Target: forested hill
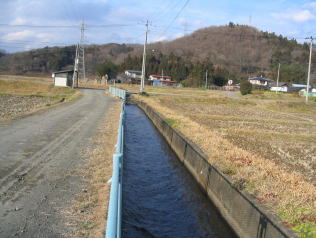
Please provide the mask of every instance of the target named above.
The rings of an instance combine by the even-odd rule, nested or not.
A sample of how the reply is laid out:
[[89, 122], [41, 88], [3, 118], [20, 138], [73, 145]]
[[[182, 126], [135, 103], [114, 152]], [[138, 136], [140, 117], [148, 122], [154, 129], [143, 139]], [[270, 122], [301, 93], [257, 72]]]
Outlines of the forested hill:
[[[162, 69], [168, 74], [172, 74], [176, 70], [171, 66], [165, 65], [169, 60], [171, 64], [177, 63], [186, 65], [190, 64], [191, 69], [177, 66], [177, 71], [182, 69], [189, 72], [183, 72], [181, 77], [176, 77], [177, 80], [183, 80], [190, 76], [192, 68], [195, 64], [200, 65], [200, 70], [203, 70], [203, 65], [211, 64], [216, 68], [223, 70], [231, 77], [240, 78], [245, 78], [249, 76], [264, 75], [268, 77], [275, 78], [275, 73], [279, 61], [280, 63], [284, 81], [303, 82], [306, 78], [306, 72], [308, 60], [309, 48], [307, 44], [300, 44], [295, 41], [270, 33], [259, 31], [255, 28], [243, 25], [236, 25], [232, 23], [225, 26], [203, 28], [189, 35], [171, 41], [155, 43], [148, 46], [148, 61], [150, 73], [160, 73]], [[0, 73], [15, 73], [19, 74], [32, 73], [48, 73], [59, 70], [73, 67], [75, 48], [73, 45], [68, 47], [51, 47], [13, 54], [8, 54], [0, 57]], [[121, 65], [120, 69], [123, 70], [123, 67], [133, 67], [139, 70], [142, 52], [142, 45], [113, 44], [102, 45], [90, 45], [86, 47], [86, 65], [88, 73], [93, 74], [98, 65], [108, 61]], [[134, 65], [126, 61], [126, 58], [135, 61]], [[164, 65], [160, 65], [161, 59], [164, 59]], [[316, 56], [313, 56], [313, 62], [316, 62]]]

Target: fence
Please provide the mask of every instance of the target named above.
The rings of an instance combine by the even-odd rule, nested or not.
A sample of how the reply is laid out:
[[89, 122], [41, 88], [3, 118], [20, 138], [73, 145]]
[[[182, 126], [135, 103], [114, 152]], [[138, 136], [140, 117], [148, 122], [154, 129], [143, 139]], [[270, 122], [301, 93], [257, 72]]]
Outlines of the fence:
[[114, 152], [113, 157], [113, 169], [112, 174], [110, 196], [107, 223], [105, 237], [108, 238], [121, 238], [121, 229], [122, 207], [122, 187], [123, 165], [123, 158], [124, 126], [125, 104], [126, 95], [126, 91], [124, 90], [113, 87], [109, 88], [110, 93], [123, 99], [121, 110], [117, 141], [115, 154]]
[[121, 98], [122, 100], [126, 100], [126, 90], [125, 90], [111, 86], [109, 88], [109, 92], [115, 96], [117, 96]]

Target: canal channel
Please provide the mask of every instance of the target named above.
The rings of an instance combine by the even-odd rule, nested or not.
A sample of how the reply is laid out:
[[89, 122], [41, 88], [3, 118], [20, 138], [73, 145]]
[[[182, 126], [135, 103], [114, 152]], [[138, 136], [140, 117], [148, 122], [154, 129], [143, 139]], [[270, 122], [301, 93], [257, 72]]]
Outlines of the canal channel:
[[122, 237], [140, 238], [145, 237], [191, 237], [231, 238], [237, 237], [221, 216], [184, 166], [178, 159], [167, 143], [141, 109], [134, 105], [126, 105], [124, 154], [123, 199], [123, 214]]

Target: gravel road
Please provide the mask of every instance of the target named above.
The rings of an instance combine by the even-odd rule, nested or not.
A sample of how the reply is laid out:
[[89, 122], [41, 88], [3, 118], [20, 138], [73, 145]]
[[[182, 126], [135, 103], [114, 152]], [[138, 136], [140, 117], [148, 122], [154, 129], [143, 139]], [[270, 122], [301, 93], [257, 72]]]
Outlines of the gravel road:
[[75, 194], [80, 193], [84, 186], [82, 179], [74, 174], [76, 167], [85, 161], [82, 152], [86, 146], [91, 146], [91, 137], [95, 134], [97, 126], [104, 118], [114, 99], [104, 95], [104, 90], [82, 89], [83, 97], [77, 101], [17, 120], [0, 124], [0, 237], [68, 237], [71, 232], [67, 226], [67, 222], [63, 217], [64, 208], [68, 207]]

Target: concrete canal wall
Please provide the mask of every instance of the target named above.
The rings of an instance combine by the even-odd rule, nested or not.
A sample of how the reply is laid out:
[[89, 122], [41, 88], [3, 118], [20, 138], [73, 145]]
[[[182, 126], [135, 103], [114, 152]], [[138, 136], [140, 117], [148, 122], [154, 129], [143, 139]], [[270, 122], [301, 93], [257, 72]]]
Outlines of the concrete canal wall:
[[280, 218], [268, 212], [266, 208], [260, 204], [252, 197], [248, 193], [239, 190], [235, 187], [230, 179], [222, 173], [214, 166], [208, 163], [207, 158], [199, 148], [181, 133], [170, 126], [163, 118], [163, 117], [149, 106], [143, 102], [137, 102], [137, 105], [144, 111], [167, 141], [178, 157], [184, 164], [217, 208], [221, 214], [240, 237], [249, 238], [259, 237], [274, 238], [297, 237], [294, 233], [286, 228], [282, 223]]

